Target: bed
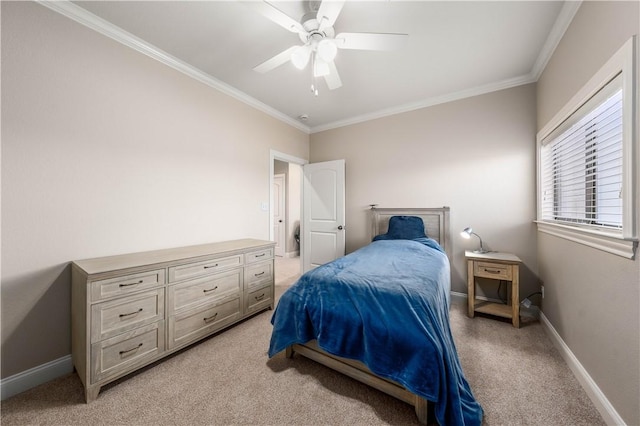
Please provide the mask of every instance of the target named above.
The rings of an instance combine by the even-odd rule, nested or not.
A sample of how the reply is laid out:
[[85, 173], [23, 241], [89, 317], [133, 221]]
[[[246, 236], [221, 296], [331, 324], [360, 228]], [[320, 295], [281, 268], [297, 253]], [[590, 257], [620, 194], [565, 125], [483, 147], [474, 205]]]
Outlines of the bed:
[[269, 351], [270, 358], [283, 350], [290, 359], [296, 352], [413, 405], [420, 424], [427, 424], [429, 407], [433, 407], [433, 416], [440, 425], [479, 425], [482, 421], [483, 411], [475, 399], [463, 374], [449, 327], [450, 277], [449, 208], [413, 209], [380, 209], [371, 207], [371, 233], [374, 237], [371, 243], [347, 255], [307, 272], [281, 296], [272, 318], [273, 329]]

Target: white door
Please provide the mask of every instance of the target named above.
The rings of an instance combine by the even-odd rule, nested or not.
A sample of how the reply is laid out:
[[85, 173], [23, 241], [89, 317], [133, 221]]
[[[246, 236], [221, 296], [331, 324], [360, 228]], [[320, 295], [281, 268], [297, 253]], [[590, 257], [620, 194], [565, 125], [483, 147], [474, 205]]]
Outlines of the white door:
[[345, 160], [340, 160], [303, 165], [303, 205], [301, 247], [304, 272], [345, 255]]
[[276, 174], [273, 179], [274, 223], [273, 222], [274, 232], [274, 240], [276, 244], [274, 250], [274, 255], [283, 257], [285, 253], [285, 232], [286, 228], [285, 221], [285, 208], [286, 204], [285, 187], [285, 178], [284, 174]]

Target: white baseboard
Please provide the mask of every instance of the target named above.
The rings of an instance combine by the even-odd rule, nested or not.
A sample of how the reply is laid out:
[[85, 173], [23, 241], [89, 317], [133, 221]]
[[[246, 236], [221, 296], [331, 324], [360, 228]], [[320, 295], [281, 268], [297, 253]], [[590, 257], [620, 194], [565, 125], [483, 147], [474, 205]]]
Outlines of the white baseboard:
[[3, 400], [54, 379], [73, 372], [73, 364], [71, 355], [66, 356], [58, 359], [33, 368], [1, 380], [0, 387], [1, 400]]
[[[625, 425], [624, 421], [594, 381], [569, 348], [543, 313], [539, 311], [539, 318], [544, 329], [577, 379], [608, 425]], [[0, 387], [1, 399], [3, 400], [54, 379], [73, 372], [73, 366], [71, 354], [61, 358], [33, 368], [1, 380]], [[467, 294], [456, 292], [450, 292], [451, 297], [467, 299]]]
[[286, 252], [284, 257], [289, 258], [299, 257], [299, 251], [296, 251], [292, 252]]
[[621, 426], [626, 425], [624, 421], [582, 365], [543, 313], [540, 313], [540, 319], [544, 329], [579, 382], [607, 424]]
[[[530, 315], [539, 318], [543, 328], [583, 388], [594, 405], [608, 425], [624, 426], [625, 422], [623, 420], [598, 386], [578, 360], [546, 317], [536, 305], [528, 309], [521, 306], [521, 315]], [[451, 292], [452, 298], [467, 300], [467, 293]], [[478, 299], [493, 301], [498, 301], [482, 297], [478, 297]]]

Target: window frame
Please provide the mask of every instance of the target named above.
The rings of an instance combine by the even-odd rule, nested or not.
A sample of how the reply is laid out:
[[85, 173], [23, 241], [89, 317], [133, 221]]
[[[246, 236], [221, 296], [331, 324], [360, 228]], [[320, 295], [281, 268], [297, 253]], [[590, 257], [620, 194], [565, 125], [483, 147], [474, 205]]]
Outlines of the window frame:
[[[631, 259], [634, 259], [638, 241], [637, 194], [638, 164], [638, 131], [637, 127], [638, 115], [638, 89], [636, 80], [637, 70], [636, 57], [637, 41], [635, 35], [625, 43], [607, 62], [537, 134], [536, 160], [537, 164], [537, 183], [536, 187], [537, 207], [537, 225], [538, 231], [559, 237]], [[553, 220], [543, 219], [542, 212], [541, 151], [543, 141], [619, 74], [622, 79], [622, 142], [623, 146], [622, 171], [622, 192], [623, 206], [622, 229], [603, 229], [577, 223], [558, 222]]]

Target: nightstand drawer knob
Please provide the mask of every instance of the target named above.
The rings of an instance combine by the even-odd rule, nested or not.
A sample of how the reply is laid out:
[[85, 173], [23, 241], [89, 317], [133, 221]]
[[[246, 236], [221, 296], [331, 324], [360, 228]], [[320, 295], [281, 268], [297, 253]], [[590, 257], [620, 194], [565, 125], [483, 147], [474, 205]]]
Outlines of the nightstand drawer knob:
[[502, 272], [501, 270], [491, 269], [484, 268], [484, 271], [488, 273], [495, 274], [500, 274]]

